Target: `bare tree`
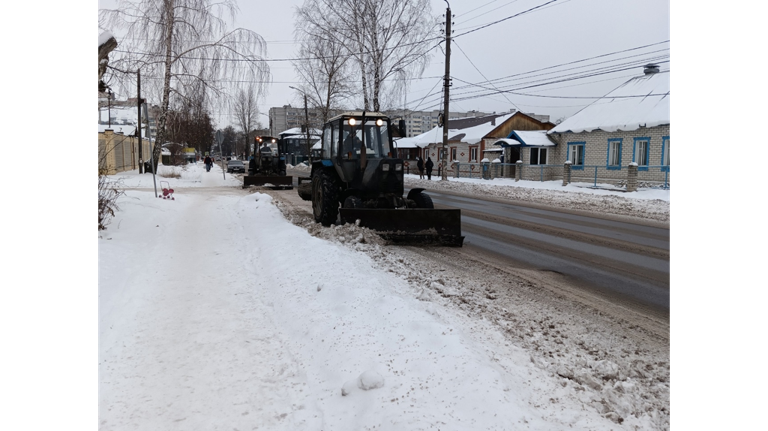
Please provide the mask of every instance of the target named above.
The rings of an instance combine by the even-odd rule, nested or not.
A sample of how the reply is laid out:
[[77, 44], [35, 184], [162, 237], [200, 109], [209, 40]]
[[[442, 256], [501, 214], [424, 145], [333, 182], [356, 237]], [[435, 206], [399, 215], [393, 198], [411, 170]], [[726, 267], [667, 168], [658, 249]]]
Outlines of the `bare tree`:
[[252, 131], [261, 127], [258, 121], [258, 117], [259, 113], [257, 103], [257, 98], [252, 85], [250, 85], [245, 89], [239, 89], [237, 95], [232, 103], [232, 108], [235, 115], [237, 123], [240, 127], [244, 136], [244, 151], [246, 160], [250, 155], [250, 145], [252, 137]]
[[308, 96], [310, 106], [320, 112], [320, 125], [324, 124], [328, 120], [331, 109], [337, 107], [342, 100], [350, 95], [351, 91], [350, 81], [349, 56], [345, 54], [344, 47], [318, 29], [302, 25], [303, 21], [297, 19], [295, 33], [300, 42], [299, 59], [294, 62], [294, 69], [303, 82], [300, 86], [303, 93]]
[[222, 130], [223, 136], [223, 141], [221, 145], [222, 151], [222, 157], [225, 154], [231, 154], [237, 151], [236, 144], [238, 140], [236, 131], [232, 126], [228, 126]]
[[214, 131], [213, 122], [208, 111], [205, 100], [205, 93], [201, 92], [197, 94], [180, 100], [176, 109], [168, 111], [168, 117], [166, 127], [167, 136], [169, 141], [179, 144], [185, 144], [189, 147], [201, 152], [209, 151], [211, 143], [214, 138]]
[[99, 27], [106, 29], [114, 28], [126, 30], [120, 52], [123, 56], [114, 61], [117, 69], [125, 71], [141, 70], [142, 79], [151, 83], [153, 78], [160, 81], [161, 112], [158, 122], [157, 143], [153, 157], [159, 159], [160, 149], [166, 138], [166, 123], [172, 94], [183, 98], [185, 94], [192, 94], [185, 88], [194, 84], [202, 85], [203, 91], [212, 95], [209, 101], [225, 101], [227, 92], [221, 82], [226, 78], [255, 82], [257, 94], [261, 94], [270, 78], [269, 69], [262, 56], [266, 54], [266, 45], [261, 36], [249, 30], [238, 28], [229, 31], [225, 17], [233, 19], [238, 9], [234, 0], [117, 0], [117, 8], [113, 10], [101, 10]]
[[428, 54], [438, 40], [436, 21], [431, 15], [431, 8], [429, 0], [307, 0], [298, 10], [299, 24], [311, 28], [311, 34], [320, 34], [343, 47], [347, 55], [355, 59], [358, 66], [364, 109], [381, 110], [381, 96], [385, 92], [386, 80], [398, 73], [405, 73], [409, 76], [419, 76], [428, 63]]

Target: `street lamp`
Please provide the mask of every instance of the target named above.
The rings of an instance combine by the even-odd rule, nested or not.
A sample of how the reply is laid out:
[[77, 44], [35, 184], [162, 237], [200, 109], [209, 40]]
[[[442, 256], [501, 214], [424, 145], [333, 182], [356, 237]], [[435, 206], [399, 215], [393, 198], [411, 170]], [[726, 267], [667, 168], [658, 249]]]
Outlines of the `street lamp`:
[[304, 98], [305, 121], [306, 137], [308, 157], [309, 163], [311, 167], [312, 162], [309, 127], [308, 115], [307, 100], [307, 96], [305, 92], [293, 86], [289, 86], [289, 88], [293, 89], [303, 94]]

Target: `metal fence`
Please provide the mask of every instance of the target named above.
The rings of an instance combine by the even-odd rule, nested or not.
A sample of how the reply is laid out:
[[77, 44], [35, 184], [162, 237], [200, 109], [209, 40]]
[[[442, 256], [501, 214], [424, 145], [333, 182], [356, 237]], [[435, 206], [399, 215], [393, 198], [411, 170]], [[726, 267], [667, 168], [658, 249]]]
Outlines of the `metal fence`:
[[[629, 172], [629, 168], [624, 166], [619, 168], [611, 167], [604, 165], [579, 165], [575, 166], [571, 166], [570, 183], [592, 183], [593, 187], [597, 187], [597, 183], [604, 184], [610, 184], [615, 186], [624, 188], [627, 184]], [[637, 173], [637, 182], [639, 187], [647, 188], [654, 187], [665, 189], [669, 189], [669, 166], [643, 166], [638, 168]]]
[[552, 165], [548, 164], [544, 165], [532, 165], [522, 164], [516, 167], [520, 169], [520, 179], [524, 180], [543, 181], [561, 180], [563, 173], [563, 165]]
[[448, 174], [456, 178], [463, 178], [490, 179], [503, 177], [514, 178], [515, 164], [491, 163], [468, 163], [455, 162], [449, 165]]
[[[496, 163], [465, 163], [453, 162], [449, 167], [449, 175], [456, 178], [473, 178], [490, 180], [496, 178], [517, 178], [530, 181], [550, 181], [563, 179], [564, 166], [552, 164], [541, 165]], [[609, 167], [605, 165], [571, 165], [570, 182], [591, 183], [596, 188], [598, 183], [603, 184], [610, 184], [617, 187], [626, 187], [629, 173], [628, 167]], [[642, 166], [637, 169], [637, 182], [640, 187], [654, 187], [669, 189], [670, 171], [670, 166]]]
[[[513, 179], [518, 178], [529, 181], [562, 181], [564, 172], [564, 166], [552, 164], [540, 165], [501, 163], [468, 163], [454, 162], [449, 165], [448, 175], [455, 178], [470, 178], [490, 180], [497, 178], [504, 178]], [[616, 187], [625, 188], [628, 182], [629, 170], [627, 166], [617, 167], [609, 167], [605, 165], [571, 165], [570, 178], [570, 183], [591, 183], [594, 188], [599, 184], [609, 184]], [[637, 168], [637, 186], [645, 188], [656, 188], [669, 189], [670, 173], [670, 166], [642, 166]], [[292, 160], [292, 165], [297, 165], [308, 158], [304, 155], [289, 155], [287, 160]], [[410, 161], [404, 168], [406, 174], [419, 173], [414, 162]], [[441, 176], [441, 170], [437, 165], [432, 175]]]

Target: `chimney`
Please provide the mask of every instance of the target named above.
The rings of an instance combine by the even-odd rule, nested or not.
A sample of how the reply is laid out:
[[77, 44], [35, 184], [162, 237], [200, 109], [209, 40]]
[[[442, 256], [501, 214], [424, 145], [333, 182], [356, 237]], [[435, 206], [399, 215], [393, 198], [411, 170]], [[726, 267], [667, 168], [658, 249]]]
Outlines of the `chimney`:
[[496, 117], [493, 117], [491, 120], [491, 125], [495, 126], [496, 124]]
[[644, 72], [647, 76], [648, 75], [660, 72], [659, 71], [659, 66], [656, 64], [650, 63], [644, 66]]

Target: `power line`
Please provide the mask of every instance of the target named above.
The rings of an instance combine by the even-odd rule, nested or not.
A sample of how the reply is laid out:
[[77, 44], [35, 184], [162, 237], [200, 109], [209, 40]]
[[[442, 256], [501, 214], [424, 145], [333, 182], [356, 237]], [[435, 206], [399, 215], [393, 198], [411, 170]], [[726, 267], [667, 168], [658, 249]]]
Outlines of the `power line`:
[[[668, 43], [669, 40], [664, 41], [613, 52], [582, 59], [568, 62], [520, 73], [509, 75], [491, 80], [473, 84], [480, 84], [493, 81], [496, 82], [519, 76], [528, 75], [538, 72], [558, 68], [564, 66], [580, 63], [621, 53], [633, 51], [658, 45]], [[586, 67], [634, 57], [636, 56], [630, 56], [606, 61], [607, 62], [595, 63], [582, 67]], [[635, 55], [640, 56], [660, 52], [668, 50], [668, 48], [661, 50], [653, 51], [646, 53]], [[579, 68], [579, 67], [573, 68], [565, 69], [552, 73], [558, 73]], [[539, 77], [543, 75], [535, 75]]]
[[[465, 97], [452, 97], [452, 100], [459, 101], [486, 97], [494, 95], [508, 93], [522, 96], [554, 98], [569, 99], [573, 98], [578, 99], [599, 99], [602, 97], [588, 96], [581, 97], [567, 96], [548, 96], [536, 94], [524, 93], [520, 93], [519, 90], [544, 86], [553, 84], [581, 79], [634, 69], [637, 66], [632, 66], [619, 69], [605, 71], [605, 70], [590, 71], [585, 75], [566, 77], [552, 81], [541, 83], [527, 83], [519, 84], [515, 87], [502, 89], [484, 87], [479, 85], [473, 85], [481, 88], [481, 90], [469, 91], [458, 93], [454, 93], [454, 96], [460, 96], [465, 95]], [[452, 77], [458, 81], [468, 83], [460, 78]], [[639, 94], [637, 97], [641, 97]]]
[[[569, 99], [587, 99], [592, 100], [622, 98], [633, 98], [655, 96], [669, 95], [669, 93], [647, 94], [637, 95], [615, 96], [605, 97], [607, 96], [558, 96], [523, 93], [516, 91], [522, 89], [531, 87], [522, 87], [522, 88], [511, 90], [496, 90], [490, 93], [474, 96], [470, 96], [462, 98], [457, 98], [458, 101], [472, 99], [500, 93], [509, 93], [524, 96], [546, 98]], [[602, 72], [589, 76], [594, 76], [612, 72]], [[624, 70], [628, 70], [632, 68], [621, 69]], [[665, 73], [669, 71], [667, 71], [658, 73]], [[573, 79], [581, 79], [579, 78], [570, 78]], [[566, 81], [571, 79], [566, 79]]]
[[488, 5], [497, 1], [499, 0], [492, 0], [488, 2], [469, 11], [458, 15], [455, 17], [460, 17], [467, 14], [484, 7]]
[[[455, 40], [454, 42], [459, 49], [465, 57], [480, 75], [489, 82], [487, 77], [482, 73], [472, 61], [458, 44]], [[519, 110], [519, 108], [507, 97], [505, 93], [504, 95], [505, 99], [517, 109]], [[496, 88], [494, 84], [491, 83], [492, 86], [493, 84], [495, 89]]]
[[548, 2], [544, 3], [521, 12], [507, 17], [484, 25], [452, 37], [454, 39], [467, 34], [483, 29], [516, 17], [532, 12], [545, 6], [556, 2], [561, 0], [549, 0]]
[[[529, 80], [526, 84], [531, 84], [542, 81], [530, 81], [531, 78], [535, 78], [554, 73], [562, 74], [557, 76], [548, 78], [549, 80], [556, 79], [552, 83], [558, 83], [560, 78], [576, 75], [575, 73], [563, 75], [562, 73], [571, 70], [598, 65], [650, 54], [667, 50], [660, 50], [647, 53], [619, 58], [583, 66], [579, 66], [548, 73], [533, 75], [533, 73], [587, 61], [621, 53], [649, 47], [668, 42], [668, 41], [656, 43], [618, 51], [560, 64], [506, 76], [492, 80], [488, 80], [477, 83], [466, 83], [469, 85], [460, 86], [455, 88], [456, 90], [474, 87], [479, 87], [483, 88], [481, 84], [512, 80], [516, 77], [521, 77], [527, 75], [531, 75], [520, 79]], [[656, 56], [658, 57], [646, 58], [633, 62], [627, 62], [604, 67], [586, 70], [578, 73], [590, 73], [632, 64], [636, 67], [650, 61], [657, 61], [668, 58], [668, 56]], [[470, 94], [481, 90], [458, 93], [460, 94]], [[615, 71], [627, 70], [625, 69], [616, 69]], [[587, 75], [582, 77], [588, 77], [593, 75]]]
[[[482, 13], [473, 17], [464, 20], [465, 23], [478, 18], [492, 12], [502, 8], [518, 1], [519, 0], [512, 0], [502, 5], [488, 11]], [[471, 11], [477, 10], [479, 8], [476, 8]]]
[[[308, 57], [286, 58], [277, 58], [273, 59], [261, 58], [241, 58], [237, 59], [201, 57], [192, 57], [184, 56], [185, 59], [193, 60], [216, 61], [245, 62], [285, 62], [328, 59], [329, 58], [346, 57], [348, 58], [353, 57], [357, 54]], [[442, 42], [444, 38], [438, 37], [432, 38], [416, 42], [400, 44], [395, 47], [384, 49], [384, 51], [391, 51], [406, 46], [418, 45], [438, 40]], [[111, 52], [118, 52], [164, 58], [165, 54], [149, 52], [133, 51], [129, 51], [116, 49]], [[371, 51], [363, 51], [367, 54], [371, 54]], [[431, 47], [427, 52], [431, 51], [435, 47]]]

